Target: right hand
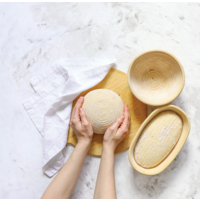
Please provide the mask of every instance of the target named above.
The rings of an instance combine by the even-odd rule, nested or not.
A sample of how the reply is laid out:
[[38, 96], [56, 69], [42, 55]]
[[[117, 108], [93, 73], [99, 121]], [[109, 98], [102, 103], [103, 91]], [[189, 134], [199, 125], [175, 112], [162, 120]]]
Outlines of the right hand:
[[114, 152], [118, 144], [127, 136], [129, 132], [130, 120], [130, 114], [129, 110], [128, 105], [124, 105], [124, 114], [118, 118], [114, 124], [107, 129], [104, 135], [103, 147], [106, 148], [108, 148]]
[[82, 143], [86, 144], [86, 145], [90, 146], [90, 145], [92, 141], [93, 133], [93, 129], [91, 124], [87, 119], [86, 114], [83, 108], [82, 107], [84, 101], [84, 97], [80, 97], [77, 102], [72, 112], [72, 114], [70, 124], [75, 133], [79, 144]]

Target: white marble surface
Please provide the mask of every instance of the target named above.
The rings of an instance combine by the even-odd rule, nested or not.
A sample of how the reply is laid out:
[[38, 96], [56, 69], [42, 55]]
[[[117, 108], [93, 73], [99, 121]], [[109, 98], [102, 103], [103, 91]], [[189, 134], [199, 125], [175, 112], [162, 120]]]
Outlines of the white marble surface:
[[[87, 3], [67, 3], [0, 3], [0, 106], [0, 198], [40, 198], [46, 187], [53, 180], [42, 174], [42, 138], [22, 106], [22, 101], [34, 93], [29, 83], [31, 77], [57, 60], [65, 57], [72, 58], [111, 58], [116, 58], [116, 68], [126, 73], [131, 60], [138, 54], [151, 49], [160, 49], [168, 51], [175, 55], [183, 64], [186, 76], [186, 80], [184, 90], [174, 103], [187, 112], [191, 121], [191, 131], [188, 139], [180, 153], [168, 168], [161, 174], [150, 177], [139, 174], [129, 164], [127, 150], [123, 153], [116, 155], [115, 168], [117, 194], [119, 198], [200, 198], [200, 132], [200, 110], [199, 106], [200, 100], [200, 17], [200, 4], [194, 3]], [[88, 155], [72, 197], [75, 198], [92, 198], [94, 190], [100, 159]], [[73, 147], [67, 146], [67, 158], [72, 153]]]

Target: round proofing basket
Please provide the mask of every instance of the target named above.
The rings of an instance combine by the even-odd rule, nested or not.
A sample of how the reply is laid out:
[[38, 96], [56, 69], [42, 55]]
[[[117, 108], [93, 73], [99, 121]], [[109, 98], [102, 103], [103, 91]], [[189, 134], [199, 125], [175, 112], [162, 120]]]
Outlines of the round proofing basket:
[[129, 87], [133, 94], [141, 101], [149, 105], [156, 106], [160, 106], [165, 105], [173, 101], [181, 92], [183, 88], [185, 80], [185, 76], [183, 68], [181, 64], [177, 58], [171, 54], [165, 51], [157, 50], [152, 50], [143, 53], [137, 56], [131, 63], [129, 67], [127, 75]]

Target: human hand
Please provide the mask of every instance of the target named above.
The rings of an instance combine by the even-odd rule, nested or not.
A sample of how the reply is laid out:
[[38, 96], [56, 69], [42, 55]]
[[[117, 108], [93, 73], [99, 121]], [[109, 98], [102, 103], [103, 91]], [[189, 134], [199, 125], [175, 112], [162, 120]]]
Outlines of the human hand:
[[87, 120], [85, 112], [83, 108], [82, 107], [84, 101], [84, 97], [80, 97], [77, 102], [72, 112], [70, 124], [74, 131], [77, 137], [78, 141], [78, 143], [83, 143], [89, 145], [91, 144], [92, 139], [93, 135], [93, 131], [91, 123]]
[[104, 136], [103, 147], [104, 148], [112, 150], [114, 152], [118, 144], [127, 136], [129, 132], [130, 118], [130, 114], [129, 110], [128, 105], [124, 105], [124, 114], [118, 118], [114, 124], [107, 129]]

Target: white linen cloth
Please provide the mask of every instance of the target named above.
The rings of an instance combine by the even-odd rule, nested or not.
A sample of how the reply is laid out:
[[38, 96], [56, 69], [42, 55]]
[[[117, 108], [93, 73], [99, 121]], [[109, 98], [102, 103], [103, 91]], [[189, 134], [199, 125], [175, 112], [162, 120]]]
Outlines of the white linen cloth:
[[50, 177], [54, 175], [64, 164], [64, 151], [67, 141], [70, 118], [73, 100], [82, 92], [94, 86], [104, 79], [114, 62], [112, 61], [89, 59], [66, 59], [56, 63], [31, 80], [31, 84], [36, 93], [26, 101], [23, 104], [28, 114], [43, 137], [43, 172]]

